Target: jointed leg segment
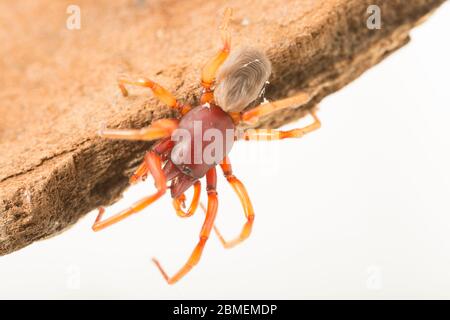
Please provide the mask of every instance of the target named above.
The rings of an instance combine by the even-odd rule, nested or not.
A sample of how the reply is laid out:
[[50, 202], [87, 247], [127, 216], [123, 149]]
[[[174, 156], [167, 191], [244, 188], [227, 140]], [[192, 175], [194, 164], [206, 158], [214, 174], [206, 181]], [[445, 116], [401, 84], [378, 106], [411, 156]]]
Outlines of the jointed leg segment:
[[130, 184], [135, 184], [141, 180], [145, 180], [146, 176], [147, 178], [148, 170], [145, 161], [146, 160], [144, 160], [137, 169], [134, 173], [130, 178], [129, 181]]
[[99, 130], [98, 135], [104, 138], [112, 139], [129, 140], [149, 141], [164, 138], [170, 136], [174, 130], [178, 127], [178, 120], [174, 119], [160, 119], [155, 121], [149, 126], [144, 128], [138, 129], [103, 129]]
[[164, 270], [158, 260], [154, 258], [152, 259], [169, 285], [178, 281], [188, 273], [199, 261], [206, 243], [208, 239], [215, 220], [218, 206], [218, 202], [216, 188], [216, 183], [217, 177], [215, 168], [213, 168], [208, 171], [206, 175], [208, 200], [207, 210], [205, 220], [200, 233], [200, 239], [187, 262], [174, 276], [170, 277], [168, 275]]
[[166, 179], [161, 167], [161, 159], [156, 153], [152, 152], [148, 152], [145, 157], [145, 163], [149, 171], [155, 180], [155, 185], [157, 189], [156, 193], [139, 201], [129, 208], [123, 211], [104, 220], [102, 218], [104, 213], [104, 209], [102, 208], [99, 209], [99, 214], [95, 221], [94, 225], [92, 227], [93, 231], [98, 231], [118, 222], [122, 220], [135, 213], [137, 213], [154, 202], [164, 194], [167, 188], [166, 183]]
[[231, 37], [228, 29], [228, 25], [231, 18], [232, 12], [231, 8], [227, 8], [225, 12], [224, 17], [222, 23], [220, 27], [223, 46], [221, 50], [206, 64], [202, 70], [201, 81], [201, 85], [203, 86], [203, 90], [202, 95], [200, 99], [201, 103], [209, 103], [213, 101], [214, 97], [212, 88], [216, 75], [217, 71], [227, 58], [230, 52], [231, 41]]
[[304, 91], [299, 93], [292, 97], [270, 102], [265, 102], [247, 111], [242, 113], [241, 120], [246, 123], [252, 124], [257, 122], [260, 118], [270, 114], [274, 112], [289, 108], [296, 108], [303, 105], [307, 103], [311, 100], [312, 96], [309, 92]]
[[178, 216], [183, 218], [192, 216], [194, 214], [198, 207], [201, 190], [201, 185], [200, 181], [196, 181], [194, 184], [194, 193], [192, 201], [187, 212], [184, 211], [182, 207], [184, 207], [185, 200], [186, 198], [184, 194], [182, 194], [179, 198], [173, 199], [173, 205], [175, 209]]
[[123, 95], [124, 96], [128, 96], [128, 91], [125, 86], [126, 84], [128, 85], [139, 86], [149, 88], [158, 99], [170, 107], [178, 109], [183, 114], [187, 113], [190, 109], [189, 105], [184, 105], [177, 101], [175, 97], [166, 89], [157, 83], [149, 79], [145, 78], [140, 78], [137, 80], [130, 80], [119, 78], [118, 81], [118, 85]]
[[149, 79], [145, 78], [140, 78], [134, 81], [121, 78], [118, 80], [118, 84], [123, 96], [128, 96], [128, 91], [125, 86], [125, 84], [136, 86], [146, 87], [150, 89], [156, 97], [169, 106], [174, 108], [179, 106], [179, 104], [173, 95], [167, 90], [155, 82]]
[[[147, 141], [160, 139], [168, 136], [178, 127], [178, 120], [172, 119], [161, 119], [154, 122], [151, 126], [140, 129], [101, 129], [98, 134], [102, 137], [112, 139], [138, 140]], [[121, 91], [124, 96], [127, 96], [128, 94], [125, 84], [144, 87], [151, 89], [154, 95], [161, 101], [170, 107], [178, 109], [183, 115], [190, 110], [189, 106], [180, 104], [170, 92], [155, 82], [146, 78], [140, 78], [139, 80], [133, 81], [125, 79], [119, 79], [118, 84]]]
[[294, 129], [286, 131], [277, 130], [269, 129], [249, 129], [244, 132], [241, 139], [246, 140], [279, 140], [287, 138], [299, 138], [312, 131], [319, 129], [321, 125], [320, 121], [313, 111], [310, 111], [311, 114], [314, 120], [314, 122], [306, 127]]
[[232, 187], [239, 198], [243, 208], [247, 220], [241, 231], [240, 235], [236, 238], [230, 241], [226, 241], [221, 234], [218, 229], [214, 226], [214, 230], [218, 237], [221, 242], [225, 248], [231, 248], [237, 245], [242, 242], [248, 238], [251, 232], [253, 225], [255, 215], [254, 214], [254, 210], [247, 192], [245, 187], [240, 180], [236, 178], [233, 174], [231, 164], [227, 156], [220, 165], [225, 177]]

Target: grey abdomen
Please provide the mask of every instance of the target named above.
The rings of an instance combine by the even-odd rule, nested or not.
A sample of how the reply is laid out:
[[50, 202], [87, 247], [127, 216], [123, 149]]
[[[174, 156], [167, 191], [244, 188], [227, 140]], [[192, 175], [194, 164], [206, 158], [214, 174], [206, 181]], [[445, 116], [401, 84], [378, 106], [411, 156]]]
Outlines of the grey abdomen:
[[261, 92], [271, 73], [271, 64], [265, 53], [256, 48], [244, 47], [232, 52], [225, 62], [219, 70], [216, 79], [216, 87], [214, 92], [216, 103], [224, 110], [228, 112], [237, 112], [241, 111], [257, 98]]

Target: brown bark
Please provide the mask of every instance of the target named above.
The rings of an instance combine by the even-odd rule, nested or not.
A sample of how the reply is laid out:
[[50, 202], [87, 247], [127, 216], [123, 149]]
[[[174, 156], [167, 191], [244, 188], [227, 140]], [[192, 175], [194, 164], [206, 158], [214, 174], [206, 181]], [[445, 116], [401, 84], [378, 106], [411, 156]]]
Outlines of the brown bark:
[[[326, 96], [347, 84], [395, 50], [407, 43], [409, 30], [419, 23], [445, 0], [339, 0], [303, 1], [281, 0], [241, 1], [78, 1], [81, 11], [81, 30], [66, 29], [67, 7], [71, 2], [42, 0], [40, 1], [0, 2], [0, 81], [2, 85], [0, 96], [0, 256], [21, 248], [36, 240], [56, 234], [71, 225], [93, 208], [111, 203], [118, 198], [126, 186], [129, 175], [151, 144], [107, 141], [97, 138], [95, 132], [102, 125], [113, 127], [141, 127], [155, 119], [171, 116], [171, 111], [156, 101], [149, 92], [133, 88], [131, 96], [126, 99], [120, 96], [116, 83], [117, 75], [124, 74], [132, 76], [145, 75], [164, 85], [180, 99], [195, 104], [199, 90], [199, 71], [203, 63], [217, 50], [219, 43], [218, 24], [225, 5], [235, 8], [232, 26], [233, 46], [248, 44], [260, 47], [268, 53], [274, 67], [267, 96], [271, 99], [285, 97], [302, 88], [315, 87], [320, 89], [310, 104], [301, 108], [280, 112], [262, 121], [259, 125], [274, 127], [296, 119]], [[381, 30], [369, 30], [366, 24], [368, 6], [374, 4], [381, 8], [382, 26]]]

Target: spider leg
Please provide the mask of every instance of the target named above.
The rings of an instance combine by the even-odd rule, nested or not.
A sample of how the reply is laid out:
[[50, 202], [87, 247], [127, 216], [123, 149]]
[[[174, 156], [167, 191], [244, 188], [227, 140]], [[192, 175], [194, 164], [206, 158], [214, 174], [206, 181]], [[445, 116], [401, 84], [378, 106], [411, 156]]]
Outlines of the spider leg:
[[168, 284], [173, 284], [178, 281], [188, 273], [199, 261], [206, 243], [208, 239], [215, 220], [218, 206], [218, 202], [216, 188], [216, 183], [217, 177], [215, 168], [213, 167], [208, 171], [206, 175], [208, 198], [208, 202], [206, 215], [200, 234], [200, 239], [199, 241], [185, 265], [173, 276], [170, 278], [156, 258], [152, 259], [160, 271], [162, 275]]
[[118, 85], [123, 95], [124, 96], [128, 96], [128, 91], [125, 86], [125, 84], [129, 85], [145, 87], [150, 89], [156, 97], [166, 104], [171, 107], [177, 107], [178, 103], [175, 97], [167, 90], [163, 87], [149, 79], [145, 78], [140, 78], [136, 80], [130, 80], [122, 78], [118, 78]]
[[[174, 141], [169, 138], [160, 140], [153, 145], [151, 150], [160, 156], [162, 163], [169, 157], [170, 151], [174, 145]], [[141, 180], [143, 181], [147, 178], [148, 174], [148, 170], [145, 159], [144, 160], [129, 179], [129, 183], [132, 185], [137, 183]]]
[[220, 241], [225, 248], [231, 248], [237, 245], [245, 240], [250, 236], [252, 229], [255, 216], [253, 207], [245, 187], [240, 180], [236, 178], [233, 174], [231, 164], [227, 156], [220, 165], [225, 177], [232, 187], [239, 198], [243, 208], [247, 220], [243, 227], [239, 236], [234, 239], [229, 241], [225, 240], [221, 234], [216, 226], [214, 226], [214, 230]]
[[182, 104], [176, 100], [176, 98], [166, 89], [157, 83], [149, 79], [145, 78], [140, 78], [136, 80], [130, 80], [122, 78], [118, 78], [118, 85], [121, 91], [123, 96], [128, 96], [128, 91], [125, 86], [126, 84], [128, 85], [139, 86], [149, 88], [158, 99], [162, 102], [169, 106], [169, 107], [178, 109], [183, 114], [187, 113], [191, 109], [190, 106]]
[[192, 216], [194, 214], [198, 207], [201, 190], [201, 185], [200, 181], [196, 181], [194, 184], [194, 193], [192, 201], [187, 212], [184, 211], [182, 207], [184, 207], [185, 200], [186, 198], [184, 194], [182, 194], [179, 198], [173, 199], [173, 203], [174, 209], [175, 209], [178, 216], [183, 218]]
[[148, 171], [145, 161], [146, 160], [144, 160], [133, 174], [130, 178], [129, 181], [130, 184], [136, 184], [139, 180], [143, 180], [146, 178]]
[[201, 84], [203, 88], [201, 99], [201, 103], [208, 103], [213, 101], [213, 93], [212, 86], [214, 82], [217, 71], [227, 58], [230, 52], [231, 36], [228, 28], [229, 22], [231, 18], [232, 12], [231, 8], [227, 8], [225, 11], [223, 20], [220, 27], [221, 35], [223, 46], [221, 50], [203, 67], [201, 77]]
[[137, 213], [154, 202], [164, 194], [167, 188], [166, 183], [166, 178], [162, 170], [161, 165], [161, 159], [155, 152], [151, 151], [145, 155], [145, 162], [148, 170], [155, 179], [155, 185], [157, 189], [156, 193], [137, 202], [129, 208], [104, 220], [102, 218], [104, 213], [104, 209], [102, 208], [99, 209], [99, 213], [92, 228], [94, 231], [98, 231], [118, 222], [122, 220], [135, 213]]
[[292, 97], [270, 102], [266, 101], [253, 108], [238, 115], [238, 118], [245, 123], [249, 124], [253, 124], [257, 123], [259, 119], [272, 113], [278, 111], [289, 108], [296, 108], [310, 102], [314, 95], [311, 92], [303, 91]]
[[319, 129], [321, 126], [320, 120], [319, 120], [314, 111], [310, 111], [311, 114], [314, 120], [315, 121], [311, 124], [302, 128], [298, 128], [290, 130], [285, 131], [268, 129], [249, 129], [243, 132], [241, 139], [246, 140], [279, 140], [287, 138], [299, 138], [312, 131]]
[[104, 138], [112, 139], [131, 140], [150, 141], [159, 139], [170, 136], [174, 130], [178, 127], [178, 120], [174, 119], [160, 119], [155, 121], [149, 126], [144, 128], [138, 129], [110, 129], [108, 128], [99, 130], [98, 135]]

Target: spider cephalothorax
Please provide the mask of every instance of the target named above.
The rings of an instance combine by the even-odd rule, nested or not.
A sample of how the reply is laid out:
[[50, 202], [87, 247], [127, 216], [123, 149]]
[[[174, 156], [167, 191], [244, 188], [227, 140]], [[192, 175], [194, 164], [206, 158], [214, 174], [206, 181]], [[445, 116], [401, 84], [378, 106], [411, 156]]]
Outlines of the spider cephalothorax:
[[[169, 106], [179, 111], [180, 118], [156, 120], [148, 127], [139, 130], [127, 129], [107, 129], [99, 131], [99, 135], [105, 138], [149, 141], [158, 140], [146, 154], [144, 160], [130, 179], [130, 183], [135, 183], [150, 175], [154, 178], [157, 192], [141, 200], [128, 209], [103, 220], [104, 209], [100, 208], [99, 214], [93, 226], [94, 231], [98, 231], [142, 210], [166, 193], [168, 181], [175, 210], [180, 217], [190, 217], [198, 207], [201, 188], [200, 179], [206, 176], [206, 187], [208, 198], [205, 220], [200, 233], [200, 239], [186, 264], [173, 276], [169, 277], [156, 259], [152, 259], [170, 285], [185, 276], [198, 262], [213, 227], [224, 247], [231, 248], [250, 236], [254, 219], [254, 211], [245, 187], [233, 174], [230, 162], [227, 156], [237, 138], [245, 140], [297, 138], [320, 127], [320, 122], [312, 112], [315, 122], [303, 128], [284, 131], [265, 129], [246, 130], [241, 134], [236, 133], [237, 126], [242, 123], [253, 124], [261, 117], [278, 110], [302, 105], [310, 100], [310, 95], [303, 91], [293, 97], [259, 105], [247, 111], [244, 109], [258, 97], [271, 73], [270, 61], [262, 51], [249, 47], [241, 48], [230, 54], [230, 37], [227, 26], [231, 15], [231, 10], [227, 9], [223, 23], [221, 27], [223, 47], [216, 56], [203, 67], [201, 79], [202, 91], [199, 106], [193, 107], [179, 102], [165, 89], [153, 81], [144, 78], [134, 81], [119, 78], [119, 86], [124, 96], [128, 94], [125, 84], [147, 87], [152, 90], [154, 95]], [[216, 186], [216, 167], [218, 163], [240, 200], [247, 220], [239, 236], [231, 241], [226, 241], [214, 226], [218, 205]], [[194, 194], [189, 208], [185, 210], [185, 190], [194, 187]]]

